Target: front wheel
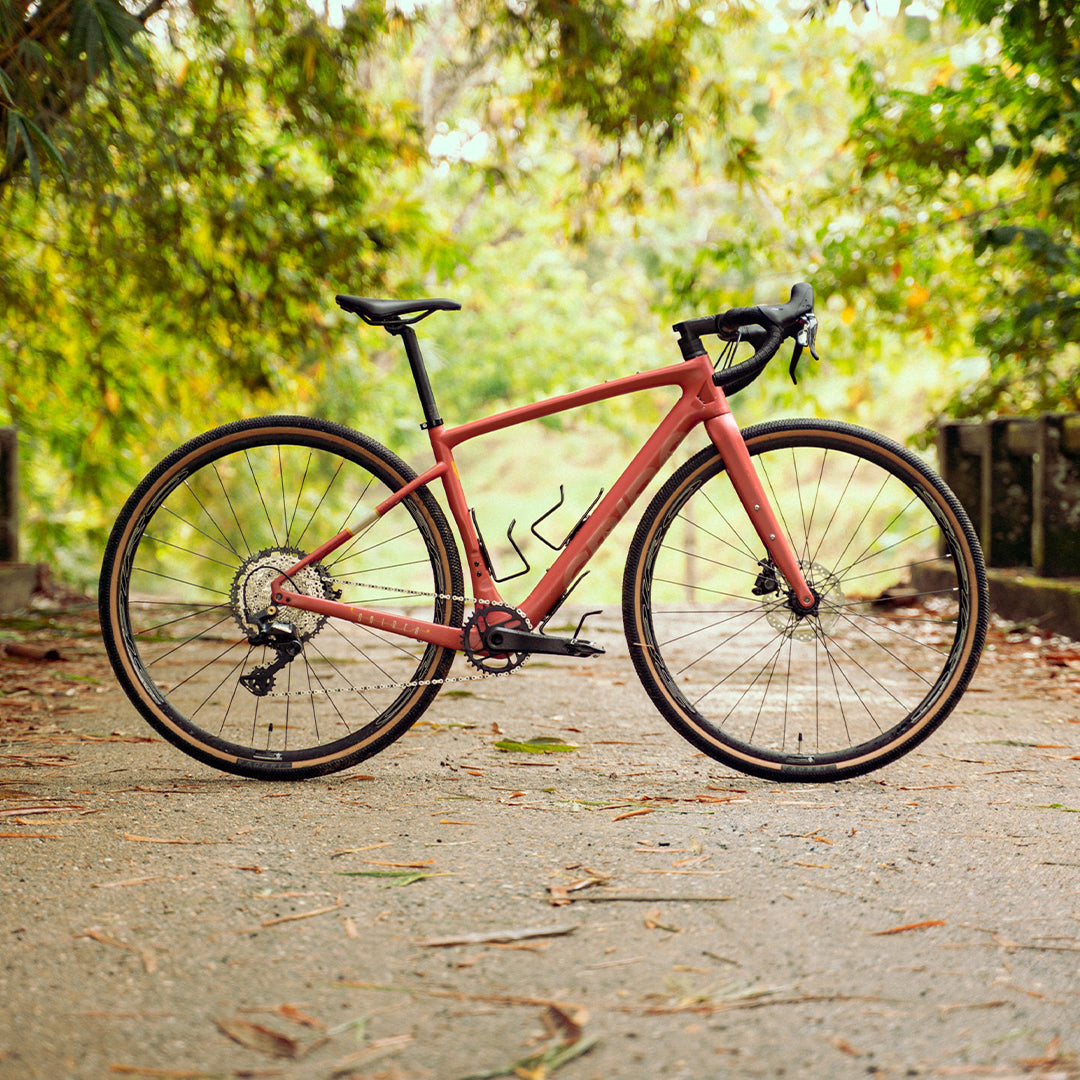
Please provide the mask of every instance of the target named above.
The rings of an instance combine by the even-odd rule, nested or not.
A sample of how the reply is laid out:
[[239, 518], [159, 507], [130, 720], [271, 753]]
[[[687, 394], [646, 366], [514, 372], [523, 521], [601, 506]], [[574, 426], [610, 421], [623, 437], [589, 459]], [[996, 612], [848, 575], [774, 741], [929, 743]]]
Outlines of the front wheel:
[[743, 433], [752, 461], [818, 603], [804, 614], [748, 520], [715, 449], [702, 450], [671, 477], [648, 506], [632, 542], [624, 576], [623, 613], [629, 649], [642, 684], [665, 718], [689, 741], [715, 759], [750, 774], [778, 781], [833, 781], [862, 774], [892, 761], [922, 741], [947, 717], [967, 687], [980, 658], [988, 617], [987, 582], [978, 540], [960, 504], [936, 474], [911, 452], [876, 433], [829, 421], [778, 421], [752, 427]]
[[[416, 475], [403, 461], [373, 440], [336, 425], [301, 416], [238, 421], [181, 446], [148, 475], [123, 507], [108, 542], [100, 578], [99, 607], [105, 644], [118, 679], [137, 709], [162, 735], [194, 758], [225, 771], [265, 779], [299, 779], [342, 769], [376, 753], [402, 734], [430, 703], [453, 662], [453, 651], [298, 609], [273, 610], [269, 588], [274, 579], [377, 505]], [[292, 591], [460, 627], [463, 613], [463, 583], [458, 553], [444, 516], [428, 490], [420, 488], [324, 559], [309, 564], [289, 581]]]

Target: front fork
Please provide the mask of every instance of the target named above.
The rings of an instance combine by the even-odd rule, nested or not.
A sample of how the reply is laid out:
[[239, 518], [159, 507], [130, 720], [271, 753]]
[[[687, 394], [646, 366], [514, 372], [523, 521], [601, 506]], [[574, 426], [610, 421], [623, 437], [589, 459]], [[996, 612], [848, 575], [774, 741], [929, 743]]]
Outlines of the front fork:
[[706, 430], [723, 461], [733, 486], [748, 516], [774, 564], [792, 589], [792, 598], [799, 611], [810, 613], [817, 603], [817, 598], [805, 580], [796, 555], [779, 523], [764, 491], [741, 433], [731, 413], [727, 411], [705, 422]]

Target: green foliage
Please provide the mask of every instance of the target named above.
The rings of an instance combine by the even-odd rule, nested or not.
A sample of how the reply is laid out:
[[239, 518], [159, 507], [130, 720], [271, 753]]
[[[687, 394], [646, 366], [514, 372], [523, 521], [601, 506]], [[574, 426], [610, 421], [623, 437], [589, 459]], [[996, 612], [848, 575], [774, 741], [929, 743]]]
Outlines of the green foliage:
[[81, 125], [66, 134], [71, 165], [65, 188], [43, 185], [38, 200], [21, 196], [17, 182], [3, 195], [4, 236], [0, 250], [0, 343], [5, 410], [29, 445], [29, 550], [67, 549], [78, 562], [100, 544], [121, 492], [129, 489], [171, 442], [249, 410], [286, 409], [303, 412], [317, 405], [321, 371], [335, 360], [336, 321], [328, 303], [333, 291], [384, 291], [391, 261], [431, 231], [409, 185], [424, 148], [411, 106], [361, 91], [355, 81], [380, 33], [390, 35], [380, 3], [354, 8], [338, 31], [315, 17], [305, 3], [285, 1], [260, 5], [251, 17], [228, 22], [179, 20], [171, 36], [175, 46], [156, 57], [154, 78], [114, 66], [115, 94], [88, 93], [80, 108]]
[[1080, 226], [1080, 20], [1070, 7], [1036, 0], [956, 0], [951, 9], [971, 38], [967, 49], [950, 48], [949, 35], [957, 30], [945, 22], [928, 56], [920, 86], [904, 86], [882, 61], [862, 63], [852, 79], [853, 89], [864, 105], [851, 130], [860, 172], [859, 200], [879, 251], [901, 264], [921, 263], [917, 287], [930, 293], [925, 303], [910, 303], [911, 324], [923, 324], [932, 338], [945, 341], [973, 321], [972, 340], [989, 358], [982, 375], [955, 395], [948, 410], [959, 416], [1080, 408], [1080, 374], [1077, 345], [1080, 340], [1080, 248], [1076, 240]]
[[[905, 437], [961, 383], [956, 412], [1077, 400], [1076, 216], [1078, 212], [1076, 27], [1067, 12], [1031, 1], [957, 0], [950, 17], [876, 19], [855, 2], [813, 21], [745, 3], [460, 0], [419, 6], [409, 17], [379, 0], [360, 0], [334, 25], [303, 0], [154, 0], [142, 8], [109, 0], [58, 0], [33, 7], [0, 0], [0, 96], [5, 154], [0, 183], [0, 421], [18, 424], [23, 440], [25, 549], [86, 581], [121, 498], [179, 440], [244, 413], [307, 412], [361, 427], [406, 453], [422, 446], [417, 406], [397, 342], [340, 314], [333, 292], [452, 296], [466, 309], [426, 321], [420, 331], [448, 423], [675, 359], [670, 322], [745, 302], [783, 300], [794, 280], [810, 279], [818, 292], [824, 362], [792, 388], [780, 363], [737, 399], [744, 422], [781, 412], [847, 416]], [[590, 411], [587, 421], [634, 439], [663, 402], [646, 396]]]
[[42, 152], [64, 174], [63, 156], [52, 136], [84, 99], [89, 89], [101, 79], [111, 80], [120, 69], [145, 69], [146, 57], [138, 40], [144, 23], [116, 0], [49, 0], [36, 4], [0, 0], [0, 118], [6, 134], [3, 166], [0, 170], [0, 187], [10, 182], [25, 162], [36, 192], [42, 183], [41, 156]]

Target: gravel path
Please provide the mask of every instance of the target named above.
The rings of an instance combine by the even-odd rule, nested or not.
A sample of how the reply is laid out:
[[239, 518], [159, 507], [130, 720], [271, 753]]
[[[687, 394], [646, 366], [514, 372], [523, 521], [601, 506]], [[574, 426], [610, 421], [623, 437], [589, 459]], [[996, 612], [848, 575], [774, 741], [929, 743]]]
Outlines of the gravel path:
[[[212, 773], [154, 737], [112, 683], [88, 609], [0, 625], [0, 638], [58, 647], [62, 661], [0, 658], [0, 1017], [0, 1079], [138, 1077], [433, 1078], [517, 1076], [535, 1080], [743, 1077], [1080, 1077], [1080, 647], [998, 628], [976, 682], [954, 717], [923, 747], [879, 773], [838, 785], [790, 788], [733, 774], [685, 745], [658, 717], [637, 685], [614, 620], [589, 623], [609, 652], [591, 661], [532, 662], [518, 675], [445, 693], [407, 737], [355, 771], [301, 785], [271, 786]], [[499, 751], [495, 741], [555, 735], [578, 749], [541, 755]]]

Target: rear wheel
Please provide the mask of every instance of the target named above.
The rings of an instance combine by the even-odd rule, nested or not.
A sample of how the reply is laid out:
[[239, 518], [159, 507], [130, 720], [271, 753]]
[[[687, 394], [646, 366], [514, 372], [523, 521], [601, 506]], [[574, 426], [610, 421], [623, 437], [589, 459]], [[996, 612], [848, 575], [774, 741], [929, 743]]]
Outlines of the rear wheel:
[[988, 607], [985, 572], [977, 538], [961, 506], [939, 478], [912, 453], [875, 433], [822, 420], [762, 424], [743, 433], [755, 468], [818, 602], [804, 614], [754, 531], [713, 448], [702, 451], [677, 471], [652, 500], [634, 536], [624, 578], [623, 607], [628, 646], [646, 692], [677, 731], [710, 756], [745, 772], [774, 780], [825, 781], [860, 775], [899, 757], [924, 739], [949, 715], [975, 671], [984, 641]]
[[[116, 674], [134, 705], [162, 735], [196, 759], [229, 772], [269, 779], [299, 779], [349, 767], [381, 750], [405, 731], [431, 702], [453, 661], [454, 651], [301, 610], [284, 608], [269, 619], [271, 581], [413, 478], [412, 469], [378, 443], [343, 427], [297, 416], [235, 422], [199, 437], [174, 452], [140, 484], [118, 517], [106, 550], [98, 593], [104, 638]], [[444, 516], [428, 491], [421, 488], [327, 557], [304, 568], [289, 583], [295, 592], [461, 626], [463, 583], [458, 553]]]

